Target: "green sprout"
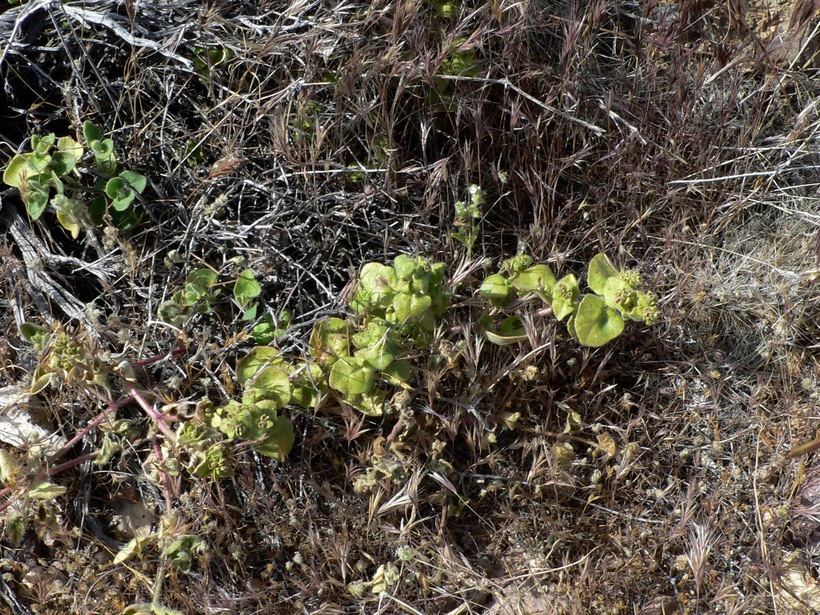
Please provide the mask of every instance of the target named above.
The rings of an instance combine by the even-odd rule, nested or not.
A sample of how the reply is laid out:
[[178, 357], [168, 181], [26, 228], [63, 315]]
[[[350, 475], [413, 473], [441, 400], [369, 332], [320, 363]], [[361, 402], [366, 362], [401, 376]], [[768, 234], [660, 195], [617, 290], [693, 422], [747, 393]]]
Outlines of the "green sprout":
[[[139, 217], [134, 206], [136, 195], [142, 193], [147, 185], [147, 179], [141, 174], [125, 170], [116, 175], [117, 165], [113, 142], [110, 138], [104, 139], [100, 131], [87, 120], [83, 125], [84, 138], [93, 157], [93, 165], [82, 164], [85, 149], [82, 144], [68, 136], [58, 138], [53, 134], [42, 136], [34, 135], [31, 140], [32, 151], [14, 156], [3, 173], [3, 182], [18, 189], [28, 214], [32, 220], [38, 220], [49, 207], [53, 210], [60, 225], [76, 240], [81, 230], [104, 223], [106, 213], [110, 214], [112, 225], [121, 230], [131, 230], [139, 223]], [[80, 180], [93, 174], [101, 176], [91, 188]]]

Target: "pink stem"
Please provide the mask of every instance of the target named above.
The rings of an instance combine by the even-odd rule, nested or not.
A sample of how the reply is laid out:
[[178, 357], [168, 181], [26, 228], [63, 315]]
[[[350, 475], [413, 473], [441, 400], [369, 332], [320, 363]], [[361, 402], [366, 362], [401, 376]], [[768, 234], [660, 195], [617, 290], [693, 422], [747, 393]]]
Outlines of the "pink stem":
[[[172, 483], [171, 479], [165, 471], [161, 470], [160, 471], [162, 478], [167, 510], [171, 511], [173, 500], [178, 494]], [[162, 462], [163, 458], [161, 450], [155, 438], [152, 438], [151, 443], [158, 462]]]
[[172, 443], [176, 442], [176, 437], [173, 431], [169, 428], [164, 419], [164, 416], [156, 412], [152, 406], [148, 403], [142, 395], [136, 388], [129, 384], [125, 386], [129, 394], [141, 407], [157, 424], [159, 428], [163, 433]]

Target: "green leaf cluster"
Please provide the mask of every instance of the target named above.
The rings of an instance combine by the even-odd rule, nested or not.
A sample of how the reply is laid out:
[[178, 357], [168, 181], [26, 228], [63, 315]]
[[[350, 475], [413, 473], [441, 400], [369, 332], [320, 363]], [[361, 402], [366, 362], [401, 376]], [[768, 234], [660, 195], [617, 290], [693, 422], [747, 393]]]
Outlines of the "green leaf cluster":
[[238, 362], [236, 371], [238, 379], [244, 383], [244, 391], [241, 400], [231, 400], [223, 406], [215, 408], [209, 405], [198, 419], [183, 423], [179, 429], [177, 442], [188, 451], [190, 458], [188, 467], [193, 475], [199, 477], [224, 478], [232, 475], [232, 459], [230, 443], [237, 440], [248, 441], [255, 450], [264, 455], [284, 460], [292, 447], [295, 439], [292, 421], [279, 413], [287, 404], [300, 402], [297, 391], [300, 385], [297, 378], [292, 384], [289, 373], [290, 369], [276, 349], [260, 345]]
[[39, 363], [32, 376], [31, 393], [40, 392], [52, 383], [80, 384], [88, 386], [98, 386], [104, 390], [108, 390], [109, 384], [105, 375], [106, 367], [97, 355], [84, 345], [77, 341], [62, 328], [57, 327], [54, 331], [31, 323], [22, 323], [20, 330], [21, 336], [32, 345], [39, 356]]
[[250, 334], [255, 343], [262, 345], [268, 344], [278, 337], [284, 334], [292, 319], [292, 315], [286, 310], [282, 311], [275, 320], [270, 311], [259, 317], [258, 314], [261, 304], [256, 300], [262, 292], [262, 288], [251, 269], [246, 269], [240, 273], [234, 285], [233, 296], [236, 302], [243, 311], [242, 321], [257, 321], [251, 329]]
[[[143, 193], [148, 181], [143, 175], [125, 169], [117, 175], [117, 162], [112, 139], [103, 137], [99, 130], [88, 121], [83, 124], [83, 136], [94, 161], [89, 165], [83, 161], [85, 150], [82, 144], [68, 136], [57, 138], [53, 133], [45, 136], [34, 135], [31, 140], [32, 151], [14, 156], [4, 170], [3, 181], [8, 185], [17, 188], [32, 220], [38, 220], [49, 206], [53, 209], [60, 225], [76, 239], [81, 230], [108, 220], [119, 230], [132, 230], [139, 222], [139, 216], [134, 206], [136, 195]], [[84, 177], [98, 176], [92, 188], [81, 181]]]
[[[656, 296], [650, 291], [639, 290], [642, 281], [636, 271], [618, 271], [602, 252], [591, 259], [588, 270], [587, 282], [592, 293], [582, 294], [576, 277], [570, 274], [558, 280], [546, 264], [534, 264], [528, 255], [519, 255], [504, 262], [499, 273], [488, 276], [481, 285], [479, 294], [497, 308], [503, 308], [517, 298], [532, 294], [538, 296], [549, 306], [559, 321], [566, 319], [569, 333], [582, 346], [599, 347], [615, 339], [623, 332], [626, 319], [653, 324], [659, 315]], [[497, 328], [490, 313], [486, 313], [480, 321], [490, 342], [503, 345], [524, 341], [527, 337], [521, 321], [515, 316], [506, 317]]]
[[221, 293], [221, 289], [216, 287], [218, 277], [216, 272], [208, 268], [200, 268], [190, 271], [186, 278], [184, 287], [176, 291], [169, 300], [162, 302], [157, 310], [160, 318], [169, 323], [179, 327], [194, 313], [210, 313], [213, 309], [213, 305]]
[[372, 261], [365, 264], [361, 271], [357, 288], [348, 306], [363, 320], [380, 319], [391, 326], [395, 326], [403, 337], [421, 342], [424, 336], [432, 333], [437, 319], [443, 315], [449, 305], [450, 294], [444, 283], [444, 263], [433, 263], [422, 257], [413, 258], [406, 255], [399, 255], [394, 260], [393, 267]]

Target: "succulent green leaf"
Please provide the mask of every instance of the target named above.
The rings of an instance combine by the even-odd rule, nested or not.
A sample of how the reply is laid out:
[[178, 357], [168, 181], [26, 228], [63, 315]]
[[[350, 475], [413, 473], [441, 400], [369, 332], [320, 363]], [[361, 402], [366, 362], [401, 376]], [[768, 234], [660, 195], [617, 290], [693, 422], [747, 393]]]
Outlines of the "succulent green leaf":
[[83, 123], [83, 131], [86, 142], [94, 155], [96, 165], [99, 170], [112, 176], [116, 170], [116, 159], [114, 153], [114, 146], [112, 138], [104, 139], [101, 131], [88, 121]]
[[170, 563], [182, 573], [187, 574], [190, 572], [194, 557], [199, 553], [204, 552], [205, 546], [201, 538], [195, 535], [181, 535], [176, 540], [163, 550], [161, 556], [170, 561]]
[[632, 320], [645, 323], [652, 326], [659, 316], [659, 310], [657, 304], [657, 298], [653, 292], [647, 292], [637, 291], [637, 302], [635, 307], [629, 312], [623, 315]]
[[[28, 182], [24, 199], [27, 211], [32, 220], [37, 220], [45, 210], [48, 204], [50, 195], [50, 186], [33, 178]], [[46, 177], [42, 175], [37, 177]]]
[[[246, 307], [255, 298], [260, 295], [262, 289], [260, 284], [255, 280], [254, 272], [250, 269], [245, 269], [238, 277], [234, 285], [233, 293], [234, 297], [241, 307]], [[255, 315], [252, 317], [248, 316], [247, 319], [252, 319]]]
[[532, 258], [526, 254], [519, 254], [515, 256], [504, 260], [501, 267], [501, 271], [508, 273], [511, 275], [519, 274], [529, 267], [532, 263]]
[[395, 323], [401, 325], [410, 325], [418, 323], [421, 321], [425, 313], [432, 306], [432, 298], [428, 295], [421, 295], [406, 293], [397, 293], [393, 300], [393, 315]]
[[359, 286], [351, 304], [352, 308], [358, 312], [371, 311], [382, 311], [391, 305], [395, 291], [397, 280], [395, 270], [391, 267], [375, 262], [368, 262], [362, 269], [359, 280]]
[[93, 199], [89, 205], [89, 220], [95, 225], [99, 225], [103, 223], [106, 209], [106, 200], [104, 195], [99, 195]]
[[323, 372], [320, 366], [314, 363], [300, 363], [294, 366], [294, 372], [291, 378], [291, 403], [307, 409], [315, 409], [320, 401], [320, 395], [327, 393], [327, 385], [325, 381]]
[[393, 328], [384, 323], [374, 319], [370, 321], [364, 331], [353, 335], [351, 339], [355, 347], [359, 349], [357, 356], [361, 356], [373, 367], [378, 370], [383, 370], [396, 359], [397, 355], [402, 352], [402, 347]]
[[535, 292], [550, 301], [552, 297], [553, 289], [556, 283], [556, 279], [550, 268], [546, 265], [542, 264], [537, 264], [526, 269], [513, 279], [512, 284], [514, 288], [522, 293]]
[[570, 314], [574, 311], [580, 292], [577, 281], [574, 275], [569, 274], [557, 282], [553, 288], [552, 307], [556, 318], [560, 321]]
[[625, 281], [619, 277], [611, 277], [605, 281], [603, 297], [608, 306], [624, 315], [628, 314], [638, 306], [638, 293]]
[[202, 295], [206, 294], [209, 288], [215, 284], [217, 280], [217, 274], [212, 270], [208, 268], [199, 268], [191, 271], [186, 277], [186, 285], [190, 285], [198, 291]]
[[[287, 322], [280, 314], [278, 326], [271, 313], [266, 313], [261, 320], [251, 331], [251, 336], [256, 344], [261, 345], [266, 345], [284, 334], [287, 328]], [[246, 312], [242, 319], [249, 320], [248, 312]], [[249, 309], [256, 309], [256, 304]]]
[[275, 405], [266, 404], [265, 407], [272, 407], [279, 410], [289, 403], [291, 395], [290, 381], [286, 372], [278, 366], [269, 366], [262, 369], [255, 377], [243, 396], [243, 404], [246, 400], [250, 403], [259, 403], [263, 401], [272, 401]]
[[83, 124], [83, 135], [86, 141], [90, 145], [94, 141], [98, 141], [102, 139], [102, 134], [100, 130], [94, 126], [92, 122], [86, 120]]
[[20, 327], [20, 334], [27, 342], [33, 344], [36, 350], [39, 352], [44, 348], [45, 343], [49, 338], [51, 334], [50, 330], [44, 327], [28, 322], [23, 322]]
[[273, 423], [266, 428], [266, 432], [263, 438], [255, 441], [253, 445], [254, 449], [264, 455], [282, 460], [284, 460], [291, 450], [295, 441], [295, 436], [292, 422], [287, 417], [277, 416], [273, 421]]
[[53, 155], [51, 167], [53, 172], [59, 177], [66, 175], [74, 169], [76, 164], [76, 160], [71, 152], [57, 152]]
[[503, 320], [500, 326], [496, 328], [490, 316], [486, 314], [481, 317], [480, 322], [487, 338], [492, 343], [498, 345], [510, 345], [528, 340], [528, 336], [519, 318], [514, 316], [509, 317]]
[[350, 352], [350, 337], [351, 327], [349, 323], [339, 318], [329, 318], [317, 323], [314, 327], [310, 341], [310, 353], [318, 363], [328, 366], [334, 362], [339, 357], [348, 356]]
[[31, 140], [32, 150], [36, 153], [46, 155], [48, 152], [55, 143], [56, 137], [53, 133], [51, 133], [45, 136], [34, 135]]
[[253, 378], [260, 370], [269, 366], [278, 366], [282, 365], [283, 361], [278, 349], [266, 346], [256, 346], [248, 354], [237, 362], [236, 370], [237, 378], [242, 384]]
[[398, 279], [408, 281], [416, 272], [418, 265], [418, 261], [407, 255], [401, 254], [394, 259], [394, 266], [395, 274]]
[[141, 194], [145, 189], [147, 185], [147, 179], [144, 175], [131, 171], [126, 170], [120, 173], [119, 177], [123, 179], [130, 187], [134, 191]]
[[84, 152], [82, 144], [71, 137], [67, 136], [57, 139], [57, 146], [58, 152], [61, 152], [69, 154], [74, 158], [75, 162], [81, 158]]
[[393, 362], [381, 372], [381, 375], [392, 384], [399, 386], [406, 386], [412, 375], [413, 367], [411, 362], [406, 360], [399, 360]]
[[32, 383], [29, 390], [30, 394], [36, 394], [45, 389], [51, 382], [53, 375], [52, 371], [41, 371], [40, 369], [36, 370], [32, 379]]
[[122, 211], [128, 208], [135, 199], [136, 194], [127, 181], [121, 177], [114, 177], [107, 182], [105, 188], [106, 195], [112, 200], [111, 205], [116, 211]]
[[577, 314], [578, 313], [574, 313], [570, 315], [567, 321], [567, 329], [569, 333], [572, 338], [576, 343], [580, 343], [578, 337], [577, 333], [575, 329], [575, 322]]
[[[259, 307], [257, 303], [252, 303], [245, 309], [242, 315], [242, 321], [250, 321], [255, 320], [257, 316], [258, 308]], [[267, 344], [270, 340], [267, 342], [256, 342], [260, 344]], [[260, 329], [261, 334], [262, 329]]]
[[26, 154], [20, 154], [13, 157], [4, 171], [3, 176], [4, 183], [10, 186], [15, 187], [21, 190], [25, 187], [30, 177], [41, 174], [46, 169], [38, 169], [30, 160], [30, 155]]
[[213, 443], [204, 452], [195, 450], [192, 454], [192, 462], [189, 466], [192, 475], [199, 478], [208, 478], [215, 480], [232, 477], [233, 473], [231, 465], [231, 450], [229, 444], [225, 441]]
[[483, 281], [479, 290], [479, 294], [484, 298], [489, 300], [493, 305], [497, 306], [505, 304], [511, 296], [511, 287], [510, 282], [507, 278], [500, 274], [494, 274], [489, 276]]
[[372, 391], [374, 392], [352, 396], [345, 400], [361, 412], [369, 416], [375, 417], [384, 416], [386, 404], [385, 405], [386, 396], [383, 391]]
[[617, 277], [619, 273], [605, 254], [599, 253], [591, 260], [589, 264], [587, 282], [590, 289], [598, 295], [603, 295], [605, 286], [607, 280], [613, 277]]
[[624, 331], [624, 321], [619, 313], [608, 306], [603, 298], [590, 294], [585, 295], [578, 306], [573, 325], [579, 342], [582, 346], [595, 347], [600, 347], [616, 338]]
[[340, 357], [333, 365], [330, 372], [329, 381], [330, 387], [346, 396], [362, 395], [371, 391], [375, 381], [375, 372], [361, 357]]
[[57, 218], [62, 227], [69, 231], [74, 239], [78, 238], [81, 228], [81, 217], [83, 213], [84, 206], [74, 199], [70, 198], [63, 194], [57, 194], [51, 199], [51, 203], [56, 212]]

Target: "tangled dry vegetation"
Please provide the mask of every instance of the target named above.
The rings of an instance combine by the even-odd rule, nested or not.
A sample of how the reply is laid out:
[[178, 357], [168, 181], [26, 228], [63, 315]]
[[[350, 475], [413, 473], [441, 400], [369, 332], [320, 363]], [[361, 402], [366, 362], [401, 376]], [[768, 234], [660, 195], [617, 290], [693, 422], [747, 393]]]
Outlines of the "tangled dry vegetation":
[[[102, 224], [72, 239], [49, 213], [30, 224], [16, 189], [2, 191], [0, 285], [0, 375], [6, 416], [22, 409], [63, 443], [73, 441], [50, 479], [66, 492], [30, 510], [26, 532], [13, 541], [6, 517], [0, 564], [0, 593], [10, 613], [74, 613], [159, 612], [159, 605], [186, 613], [644, 613], [808, 613], [820, 611], [820, 473], [816, 453], [788, 454], [816, 436], [818, 398], [820, 117], [814, 3], [741, 12], [742, 3], [524, 0], [367, 2], [141, 0], [69, 2], [31, 1], [0, 14], [3, 160], [28, 149], [32, 134], [78, 135], [87, 119], [112, 136], [120, 161], [149, 179], [141, 200], [144, 224], [128, 234]], [[248, 326], [229, 299], [172, 327], [157, 312], [194, 268], [209, 267], [228, 280], [249, 267], [263, 286], [262, 300], [273, 315], [290, 309], [294, 322], [273, 344], [301, 354], [316, 320], [344, 313], [346, 285], [366, 261], [387, 262], [403, 252], [446, 263], [456, 305], [416, 363], [421, 367], [399, 417], [372, 418], [332, 402], [316, 412], [290, 408], [297, 444], [282, 463], [238, 446], [231, 478], [216, 481], [181, 472], [173, 499], [159, 477], [154, 422], [133, 402], [117, 407], [115, 419], [130, 419], [129, 445], [98, 463], [80, 461], [102, 446], [113, 421], [82, 431], [110, 402], [127, 396], [117, 385], [106, 400], [95, 387], [70, 383], [9, 401], [8, 392], [27, 389], [40, 358], [18, 332], [23, 321], [62, 329], [106, 360], [162, 359], [136, 375], [145, 396], [167, 411], [190, 416], [204, 399], [223, 403], [236, 394], [235, 362], [249, 349]], [[486, 272], [521, 250], [579, 278], [591, 257], [604, 250], [620, 265], [636, 267], [660, 297], [661, 319], [654, 327], [636, 326], [602, 349], [581, 349], [553, 322], [528, 313], [531, 343], [499, 348], [485, 342], [472, 295]], [[480, 236], [470, 257], [454, 239], [454, 205], [473, 183], [486, 191]], [[167, 545], [181, 536], [196, 536], [188, 570], [168, 565]], [[27, 497], [24, 479], [4, 492], [6, 514]], [[5, 443], [4, 451], [42, 470], [24, 447]], [[123, 562], [122, 545], [144, 536], [155, 536]]]

